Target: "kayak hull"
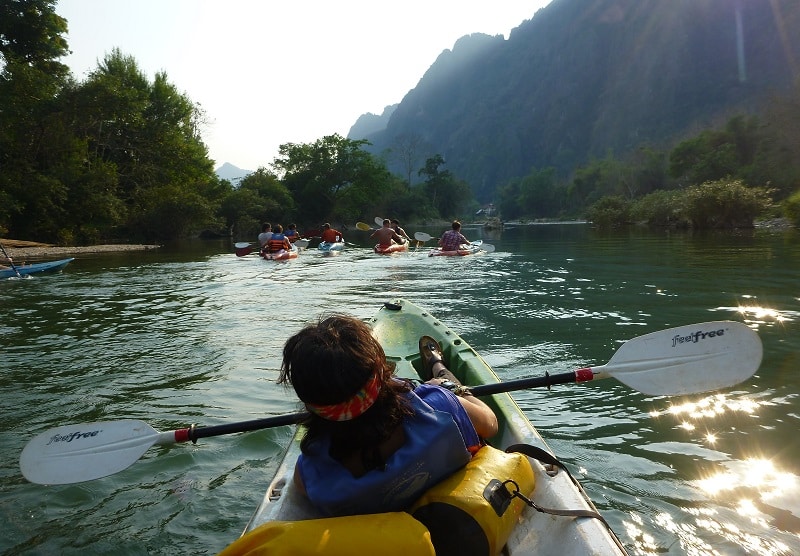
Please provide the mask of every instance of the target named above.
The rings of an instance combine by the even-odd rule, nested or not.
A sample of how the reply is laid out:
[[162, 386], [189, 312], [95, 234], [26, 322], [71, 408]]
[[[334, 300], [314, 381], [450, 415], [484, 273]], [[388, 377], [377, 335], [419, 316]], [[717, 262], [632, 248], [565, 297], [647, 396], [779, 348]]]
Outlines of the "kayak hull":
[[374, 245], [374, 252], [378, 254], [385, 255], [389, 255], [395, 253], [406, 251], [408, 250], [408, 243], [402, 244], [393, 244], [387, 247], [382, 246], [379, 244]]
[[344, 248], [344, 242], [321, 242], [318, 246], [318, 250], [325, 255], [334, 255], [340, 253]]
[[[63, 260], [50, 261], [25, 265], [15, 265], [19, 275], [23, 276], [46, 272], [54, 272], [62, 270], [69, 263], [75, 259], [73, 258], [61, 259]], [[12, 268], [7, 269], [0, 269], [0, 278], [4, 278], [17, 277], [17, 272]]]
[[279, 261], [283, 261], [292, 259], [297, 258], [299, 254], [299, 250], [296, 248], [289, 250], [281, 250], [277, 252], [273, 253], [268, 253], [262, 252], [261, 256], [266, 260]]
[[[396, 364], [396, 374], [401, 377], [418, 379], [422, 363], [417, 342], [422, 335], [432, 336], [441, 343], [443, 356], [449, 368], [466, 385], [497, 383], [500, 379], [478, 353], [462, 338], [425, 310], [404, 299], [396, 299], [382, 307], [373, 318], [367, 320], [384, 349], [388, 360]], [[598, 519], [578, 519], [541, 514], [526, 506], [506, 546], [507, 554], [613, 555], [627, 554], [614, 535]], [[300, 451], [299, 443], [303, 433], [302, 427], [297, 427], [292, 440], [261, 503], [245, 529], [246, 533], [266, 522], [307, 520], [322, 517], [293, 485], [294, 466]], [[517, 443], [532, 444], [553, 453], [508, 392], [481, 397], [498, 415], [499, 431], [489, 442], [500, 450]], [[540, 462], [530, 459], [537, 483], [531, 500], [544, 508], [596, 510], [579, 484], [561, 470], [552, 477]]]
[[429, 257], [440, 256], [465, 256], [479, 253], [482, 249], [482, 240], [478, 240], [467, 244], [461, 244], [457, 250], [443, 250], [440, 248], [434, 248], [429, 253]]
[[461, 249], [453, 251], [444, 251], [440, 249], [432, 249], [430, 253], [429, 252], [429, 257], [440, 256], [464, 256], [473, 255], [480, 252], [481, 248], [478, 246], [469, 245], [471, 246], [464, 246], [464, 249]]

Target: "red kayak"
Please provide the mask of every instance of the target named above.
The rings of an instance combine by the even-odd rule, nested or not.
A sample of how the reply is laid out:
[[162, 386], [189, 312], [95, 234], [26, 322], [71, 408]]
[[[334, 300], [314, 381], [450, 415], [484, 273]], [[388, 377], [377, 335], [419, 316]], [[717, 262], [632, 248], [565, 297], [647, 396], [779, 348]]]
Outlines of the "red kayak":
[[408, 243], [400, 244], [393, 243], [393, 244], [386, 246], [377, 243], [374, 247], [374, 252], [378, 254], [390, 254], [398, 252], [406, 251], [408, 248]]
[[276, 261], [287, 260], [297, 258], [299, 254], [299, 250], [293, 247], [291, 250], [282, 249], [276, 252], [272, 253], [262, 251], [261, 256], [266, 260], [272, 260]]
[[428, 256], [463, 256], [475, 254], [481, 251], [481, 246], [482, 242], [481, 240], [468, 244], [461, 244], [457, 250], [448, 250], [446, 251], [439, 248], [432, 249]]

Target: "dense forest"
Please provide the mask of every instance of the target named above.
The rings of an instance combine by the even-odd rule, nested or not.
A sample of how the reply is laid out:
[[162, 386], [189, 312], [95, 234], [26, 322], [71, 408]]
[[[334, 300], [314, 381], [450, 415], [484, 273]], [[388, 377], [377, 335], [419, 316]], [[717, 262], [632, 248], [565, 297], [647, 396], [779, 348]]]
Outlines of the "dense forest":
[[[462, 95], [455, 103], [444, 94], [449, 90], [473, 86], [470, 55], [455, 64], [436, 61], [413, 93], [422, 97], [433, 79], [442, 93], [439, 101], [451, 123], [476, 117], [474, 131], [440, 129], [446, 140], [433, 149], [422, 134], [441, 123], [442, 110], [395, 135], [389, 148], [365, 139], [330, 135], [307, 144], [282, 144], [277, 158], [234, 185], [215, 176], [201, 132], [206, 114], [185, 94], [179, 93], [163, 71], [150, 78], [140, 70], [135, 59], [116, 49], [105, 56], [83, 82], [76, 80], [59, 60], [68, 52], [68, 22], [56, 14], [53, 0], [12, 0], [0, 4], [0, 196], [0, 236], [67, 244], [144, 239], [161, 241], [205, 233], [254, 238], [263, 222], [297, 223], [300, 229], [317, 227], [324, 221], [347, 224], [381, 215], [417, 222], [474, 216], [481, 202], [494, 201], [503, 219], [584, 217], [612, 225], [639, 219], [657, 225], [728, 226], [748, 225], [757, 215], [777, 211], [775, 201], [782, 201], [788, 216], [800, 215], [800, 140], [800, 89], [787, 88], [769, 101], [677, 138], [665, 133], [661, 148], [646, 140], [616, 149], [612, 135], [636, 136], [631, 129], [600, 130], [609, 121], [588, 113], [591, 98], [581, 94], [559, 109], [571, 121], [598, 127], [599, 138], [581, 159], [564, 157], [576, 147], [558, 151], [551, 164], [533, 148], [512, 173], [508, 161], [497, 161], [497, 151], [512, 132], [504, 126], [532, 107], [518, 103], [529, 89], [517, 81], [486, 80], [478, 96]], [[587, 19], [601, 7], [640, 5], [633, 2], [555, 0], [553, 7], [582, 5]], [[558, 128], [536, 126], [524, 132], [543, 144], [571, 142], [570, 133], [557, 138]], [[568, 54], [551, 49], [533, 57], [518, 49], [516, 63], [531, 67]], [[719, 114], [698, 98], [685, 107], [698, 122], [715, 121]], [[470, 149], [470, 163], [478, 172], [457, 164], [452, 144]], [[593, 33], [591, 54], [607, 41], [616, 42], [614, 33]], [[487, 98], [504, 94], [503, 110], [483, 111]], [[390, 125], [407, 112], [406, 97], [389, 119]], [[468, 37], [463, 40], [482, 52], [479, 43], [496, 39]], [[589, 68], [595, 62], [575, 59], [579, 67]], [[561, 26], [573, 30], [574, 21], [566, 21]], [[641, 6], [664, 6], [663, 1]]]

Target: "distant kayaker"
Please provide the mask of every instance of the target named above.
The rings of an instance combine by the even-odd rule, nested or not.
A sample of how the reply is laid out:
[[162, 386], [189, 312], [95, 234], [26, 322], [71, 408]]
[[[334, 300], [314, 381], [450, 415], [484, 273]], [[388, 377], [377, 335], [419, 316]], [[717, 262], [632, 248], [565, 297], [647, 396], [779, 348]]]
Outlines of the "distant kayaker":
[[289, 240], [292, 243], [296, 242], [300, 237], [298, 232], [296, 228], [296, 224], [290, 223], [287, 227], [287, 229], [284, 234]]
[[321, 235], [321, 242], [333, 243], [341, 241], [344, 241], [342, 233], [335, 229], [333, 229], [329, 223], [324, 223]]
[[404, 239], [403, 242], [412, 240], [411, 239], [400, 225], [399, 221], [396, 219], [391, 219], [391, 226], [400, 237]]
[[333, 516], [405, 510], [430, 487], [465, 465], [483, 444], [483, 439], [497, 434], [498, 420], [491, 408], [470, 394], [444, 367], [439, 346], [432, 338], [424, 337], [419, 342], [428, 381], [415, 387], [411, 382], [394, 377], [395, 365], [386, 359], [385, 352], [367, 324], [355, 317], [335, 315], [308, 326], [290, 338], [284, 346], [279, 383], [290, 384], [309, 412], [295, 472], [295, 484], [322, 513]]
[[267, 243], [267, 248], [270, 253], [276, 253], [282, 250], [291, 250], [292, 246], [289, 240], [283, 232], [283, 228], [280, 224], [276, 224], [274, 228], [271, 236]]
[[393, 242], [400, 244], [404, 243], [403, 238], [392, 228], [390, 219], [384, 219], [382, 227], [374, 231], [369, 237], [377, 239], [379, 247], [385, 249], [392, 245]]
[[442, 251], [455, 251], [459, 249], [460, 245], [465, 244], [469, 244], [470, 242], [465, 236], [461, 234], [461, 224], [458, 220], [452, 221], [452, 229], [444, 232], [438, 243]]
[[258, 236], [258, 240], [261, 248], [264, 248], [270, 239], [272, 235], [272, 229], [270, 223], [264, 223], [262, 226], [262, 232]]

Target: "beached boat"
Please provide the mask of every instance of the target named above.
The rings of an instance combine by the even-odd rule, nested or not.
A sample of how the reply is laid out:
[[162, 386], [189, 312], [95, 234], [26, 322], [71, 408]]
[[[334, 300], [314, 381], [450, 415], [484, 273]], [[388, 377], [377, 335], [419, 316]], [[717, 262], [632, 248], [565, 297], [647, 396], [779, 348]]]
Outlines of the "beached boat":
[[408, 243], [399, 244], [395, 243], [390, 244], [392, 245], [386, 246], [377, 243], [374, 247], [374, 252], [378, 254], [387, 255], [408, 250]]
[[[266, 543], [269, 554], [331, 553], [337, 546], [343, 553], [379, 553], [432, 554], [418, 537], [420, 523], [404, 512], [323, 519], [293, 484], [294, 467], [299, 453], [303, 429], [299, 426], [262, 501], [248, 524], [242, 537], [220, 554], [239, 554]], [[418, 380], [422, 363], [417, 344], [422, 335], [432, 336], [440, 342], [445, 363], [463, 383], [469, 385], [492, 385], [500, 382], [495, 373], [467, 342], [425, 310], [401, 298], [385, 304], [369, 322], [390, 360], [395, 363], [397, 376]], [[626, 554], [613, 532], [599, 518], [542, 514], [525, 504], [514, 518], [511, 533], [495, 551], [505, 554], [619, 555]], [[577, 481], [559, 467], [545, 466], [537, 459], [525, 457], [530, 464], [535, 482], [532, 492], [524, 493], [541, 508], [597, 512]], [[481, 396], [497, 414], [500, 426], [498, 434], [490, 440], [491, 445], [502, 450], [517, 444], [531, 445], [552, 453], [525, 415], [507, 392]], [[447, 518], [445, 534], [454, 538], [468, 534], [455, 522]], [[369, 547], [364, 544], [376, 540], [380, 543]], [[280, 546], [279, 553], [272, 548], [276, 542]], [[483, 550], [464, 554], [487, 553]], [[437, 554], [448, 553], [437, 548]]]
[[16, 277], [18, 272], [20, 276], [25, 276], [45, 272], [50, 272], [59, 271], [64, 268], [67, 264], [74, 260], [74, 258], [69, 258], [65, 259], [38, 263], [24, 264], [23, 265], [15, 264], [16, 271], [12, 268], [4, 269], [0, 269], [0, 278], [7, 278]]

